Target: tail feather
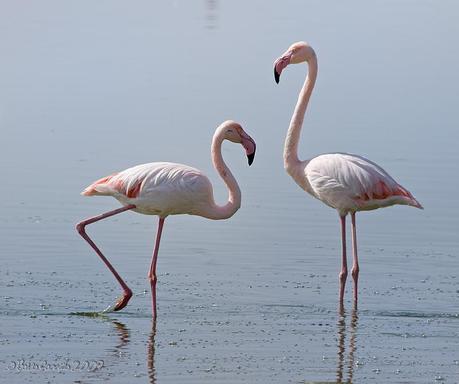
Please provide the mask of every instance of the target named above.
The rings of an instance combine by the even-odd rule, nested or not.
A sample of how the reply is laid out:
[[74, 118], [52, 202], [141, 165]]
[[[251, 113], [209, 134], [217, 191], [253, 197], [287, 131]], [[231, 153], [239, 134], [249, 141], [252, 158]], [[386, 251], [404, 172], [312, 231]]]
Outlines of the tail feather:
[[88, 196], [102, 195], [103, 196], [112, 195], [114, 191], [112, 187], [110, 185], [106, 184], [99, 184], [97, 185], [91, 185], [89, 186], [81, 192], [81, 195]]
[[420, 209], [424, 209], [422, 205], [418, 202], [410, 192], [399, 184], [396, 184], [390, 187], [386, 184], [384, 180], [380, 180], [379, 182], [374, 184], [373, 188], [365, 192], [362, 192], [360, 196], [356, 200], [359, 204], [364, 206], [366, 203], [370, 201], [374, 204], [374, 202], [378, 202], [383, 206], [387, 206], [387, 203], [391, 203], [388, 205], [396, 204], [400, 204], [412, 206]]
[[420, 209], [424, 209], [424, 207], [413, 197], [411, 197], [411, 203], [409, 205]]
[[116, 175], [114, 174], [113, 174], [106, 177], [100, 179], [96, 181], [84, 189], [81, 193], [81, 195], [87, 196], [102, 195], [110, 195], [114, 192], [113, 188], [110, 184], [109, 181]]
[[91, 196], [96, 194], [96, 193], [95, 189], [90, 187], [85, 188], [81, 193], [81, 195], [86, 196]]
[[421, 209], [425, 209], [423, 207], [409, 191], [400, 185], [399, 184], [397, 190], [395, 193], [396, 195], [400, 195], [406, 197], [408, 200], [408, 205]]

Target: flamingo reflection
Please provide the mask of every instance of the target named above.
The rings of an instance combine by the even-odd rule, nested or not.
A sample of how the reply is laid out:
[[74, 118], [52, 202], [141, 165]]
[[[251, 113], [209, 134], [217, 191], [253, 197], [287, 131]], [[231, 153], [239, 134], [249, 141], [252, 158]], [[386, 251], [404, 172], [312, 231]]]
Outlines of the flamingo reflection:
[[156, 383], [156, 374], [154, 356], [155, 358], [155, 347], [156, 325], [156, 320], [152, 320], [152, 328], [148, 339], [147, 348], [147, 368], [149, 380], [149, 383], [152, 384]]
[[[337, 327], [338, 325], [338, 360], [336, 384], [352, 384], [355, 363], [356, 341], [356, 331], [358, 323], [358, 316], [357, 307], [355, 305], [351, 314], [349, 328], [349, 344], [347, 364], [345, 367], [346, 357], [346, 314], [344, 309], [340, 309]], [[347, 368], [347, 379], [344, 378], [345, 368]]]

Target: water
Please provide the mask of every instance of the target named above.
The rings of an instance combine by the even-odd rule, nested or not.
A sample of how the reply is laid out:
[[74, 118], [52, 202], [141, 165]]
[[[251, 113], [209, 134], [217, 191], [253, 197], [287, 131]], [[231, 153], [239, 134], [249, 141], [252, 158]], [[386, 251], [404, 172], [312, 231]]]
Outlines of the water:
[[[11, 383], [59, 382], [174, 383], [178, 382], [407, 383], [459, 383], [459, 285], [457, 191], [458, 140], [456, 107], [459, 55], [455, 47], [457, 4], [448, 1], [323, 3], [286, 1], [282, 3], [209, 1], [164, 3], [82, 2], [71, 4], [48, 1], [27, 5], [7, 3], [0, 14], [0, 110], [2, 187], [0, 298], [0, 372]], [[78, 220], [119, 206], [112, 198], [83, 198], [78, 192], [96, 178], [138, 163], [159, 160], [181, 162], [198, 167], [210, 176], [220, 203], [227, 195], [210, 162], [210, 139], [216, 126], [228, 117], [240, 122], [259, 144], [255, 163], [248, 169], [242, 150], [234, 145], [224, 145], [224, 154], [243, 190], [242, 209], [229, 221], [215, 222], [188, 216], [167, 218], [158, 263], [158, 323], [152, 328], [147, 274], [157, 219], [128, 213], [91, 226], [88, 230], [136, 294], [123, 312], [101, 316], [87, 316], [105, 308], [120, 292], [116, 282], [73, 228]], [[306, 120], [300, 148], [301, 159], [335, 150], [365, 155], [383, 166], [418, 198], [426, 210], [398, 207], [360, 214], [357, 218], [361, 265], [359, 310], [352, 312], [350, 284], [346, 293], [346, 313], [336, 312], [340, 247], [337, 213], [304, 194], [282, 170], [282, 144], [306, 66], [287, 68], [279, 85], [274, 84], [271, 64], [294, 40], [309, 40], [319, 56], [319, 77]]]

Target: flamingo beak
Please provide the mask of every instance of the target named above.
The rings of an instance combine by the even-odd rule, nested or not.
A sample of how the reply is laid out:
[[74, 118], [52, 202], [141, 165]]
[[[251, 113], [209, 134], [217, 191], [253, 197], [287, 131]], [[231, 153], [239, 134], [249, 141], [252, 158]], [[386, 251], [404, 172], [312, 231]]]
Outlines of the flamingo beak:
[[248, 161], [248, 165], [250, 166], [253, 162], [255, 156], [255, 152], [251, 153], [253, 154], [247, 155]]
[[274, 67], [274, 75], [275, 81], [278, 85], [280, 78], [280, 73], [277, 72], [276, 67]]
[[256, 144], [255, 142], [250, 136], [246, 135], [246, 136], [242, 138], [242, 144], [246, 151], [246, 153], [248, 160], [248, 165], [250, 166], [253, 162], [255, 156], [256, 148]]
[[282, 70], [290, 64], [291, 56], [292, 58], [293, 53], [292, 51], [288, 51], [274, 62], [274, 77], [277, 84], [279, 83], [280, 77]]

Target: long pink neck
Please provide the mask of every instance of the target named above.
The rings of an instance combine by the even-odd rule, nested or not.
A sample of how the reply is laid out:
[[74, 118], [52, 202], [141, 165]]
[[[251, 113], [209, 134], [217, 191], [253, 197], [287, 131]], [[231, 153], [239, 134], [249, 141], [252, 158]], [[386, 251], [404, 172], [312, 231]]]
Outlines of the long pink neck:
[[227, 203], [223, 206], [219, 206], [215, 204], [210, 208], [206, 215], [208, 218], [217, 220], [222, 219], [226, 219], [234, 215], [235, 212], [240, 208], [241, 202], [241, 192], [236, 180], [224, 161], [222, 155], [221, 150], [224, 133], [224, 129], [218, 129], [213, 138], [211, 149], [212, 160], [214, 167], [222, 178], [228, 189], [229, 194]]
[[288, 173], [292, 175], [301, 162], [298, 157], [298, 144], [305, 114], [316, 80], [318, 70], [317, 59], [314, 51], [310, 47], [312, 53], [308, 62], [308, 74], [299, 95], [298, 99], [290, 124], [285, 141], [284, 152], [284, 166]]

